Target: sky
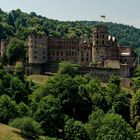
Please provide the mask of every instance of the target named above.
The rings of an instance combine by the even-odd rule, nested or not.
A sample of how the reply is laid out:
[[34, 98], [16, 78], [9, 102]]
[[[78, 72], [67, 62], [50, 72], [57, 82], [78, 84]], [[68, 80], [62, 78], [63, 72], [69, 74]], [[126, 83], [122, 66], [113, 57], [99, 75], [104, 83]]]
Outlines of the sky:
[[34, 11], [38, 15], [46, 16], [47, 18], [56, 19], [62, 21], [69, 21], [84, 20], [88, 20], [92, 21], [93, 20], [97, 21], [101, 21], [101, 15], [105, 15], [106, 17], [106, 21], [108, 22], [112, 22], [125, 24], [134, 26], [138, 28], [140, 28], [140, 0], [0, 0], [0, 7], [3, 11], [8, 12], [12, 10], [20, 9], [24, 12], [30, 13], [30, 12]]

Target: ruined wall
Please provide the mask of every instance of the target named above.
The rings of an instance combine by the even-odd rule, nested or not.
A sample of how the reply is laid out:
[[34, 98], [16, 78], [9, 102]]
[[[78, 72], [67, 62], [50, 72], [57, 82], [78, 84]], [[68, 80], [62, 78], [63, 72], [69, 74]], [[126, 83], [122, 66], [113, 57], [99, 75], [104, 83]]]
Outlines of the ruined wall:
[[84, 38], [80, 40], [79, 43], [79, 64], [82, 65], [89, 66], [92, 61], [92, 52], [91, 54], [92, 45], [89, 39], [85, 38]]
[[49, 61], [68, 61], [72, 63], [78, 63], [79, 49], [79, 41], [75, 39], [59, 39], [51, 37], [49, 39]]

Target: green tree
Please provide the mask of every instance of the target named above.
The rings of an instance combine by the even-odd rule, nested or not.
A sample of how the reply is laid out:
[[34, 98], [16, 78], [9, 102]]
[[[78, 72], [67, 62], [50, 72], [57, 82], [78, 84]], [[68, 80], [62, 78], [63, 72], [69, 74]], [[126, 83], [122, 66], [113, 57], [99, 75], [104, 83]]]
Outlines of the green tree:
[[105, 114], [104, 114], [103, 110], [99, 109], [96, 111], [91, 113], [93, 114], [89, 115], [89, 120], [87, 124], [86, 125], [86, 129], [89, 136], [90, 140], [95, 140], [98, 134], [97, 130], [98, 132], [98, 130], [102, 125], [102, 121], [104, 117]]
[[26, 54], [25, 45], [24, 47], [24, 42], [18, 39], [14, 38], [15, 39], [11, 39], [7, 47], [7, 52], [6, 53], [8, 60], [10, 64], [14, 63], [19, 60], [25, 60]]
[[68, 74], [73, 77], [75, 76], [77, 72], [77, 68], [75, 68], [71, 63], [64, 61], [66, 62], [63, 62], [59, 63], [59, 67], [58, 74]]
[[110, 140], [108, 139], [117, 140], [136, 140], [136, 137], [134, 131], [129, 124], [127, 124], [121, 116], [116, 114], [111, 113], [107, 113], [109, 114], [106, 114], [102, 121], [102, 125], [100, 127], [97, 131], [97, 136], [95, 140]]
[[2, 95], [0, 98], [0, 122], [3, 123], [7, 124], [8, 122], [18, 116], [18, 113], [15, 101], [12, 101], [9, 96], [5, 95]]
[[133, 93], [132, 98], [130, 104], [130, 112], [131, 120], [133, 125], [136, 126], [136, 125], [140, 120], [140, 90], [139, 90], [134, 94]]
[[20, 102], [17, 108], [18, 112], [20, 117], [27, 116], [31, 115], [30, 114], [30, 109], [25, 103], [21, 102]]
[[14, 72], [14, 75], [18, 77], [20, 80], [24, 81], [25, 76], [24, 78], [25, 72], [24, 66], [20, 63], [19, 62], [17, 63], [16, 64]]
[[37, 106], [37, 108], [34, 114], [33, 115], [36, 121], [41, 123], [42, 125], [42, 127], [45, 132], [48, 136], [57, 136], [61, 135], [60, 132], [61, 134], [60, 130], [62, 130], [64, 123], [64, 114], [63, 116], [61, 109], [60, 102], [56, 97], [55, 99], [52, 95], [44, 97], [42, 101], [40, 101], [40, 102]]
[[84, 126], [85, 125], [81, 123], [83, 122], [72, 120], [74, 119], [69, 119], [66, 123], [64, 127], [64, 131], [65, 137], [64, 135], [64, 140], [88, 140], [89, 139], [88, 135]]
[[112, 104], [112, 111], [115, 113], [122, 115], [123, 118], [128, 122], [130, 122], [130, 101], [129, 94], [127, 94], [123, 92], [119, 94], [114, 97], [115, 98], [113, 103]]

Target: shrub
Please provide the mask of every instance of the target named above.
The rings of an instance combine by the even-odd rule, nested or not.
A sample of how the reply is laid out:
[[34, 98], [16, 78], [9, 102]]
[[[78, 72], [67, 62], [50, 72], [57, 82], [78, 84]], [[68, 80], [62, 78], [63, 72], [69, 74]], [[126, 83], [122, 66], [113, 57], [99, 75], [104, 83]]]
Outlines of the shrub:
[[20, 129], [23, 134], [26, 134], [31, 136], [35, 136], [39, 135], [43, 133], [43, 130], [41, 129], [41, 125], [37, 122], [31, 118], [29, 117], [25, 117], [21, 118], [17, 118], [13, 120], [10, 122], [10, 126], [16, 127], [16, 128]]

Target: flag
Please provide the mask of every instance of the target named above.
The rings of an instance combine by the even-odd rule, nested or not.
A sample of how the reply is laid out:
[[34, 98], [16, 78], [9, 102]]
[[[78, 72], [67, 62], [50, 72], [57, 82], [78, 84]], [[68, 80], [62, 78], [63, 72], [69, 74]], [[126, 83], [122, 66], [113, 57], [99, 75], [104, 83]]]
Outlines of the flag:
[[102, 16], [100, 17], [105, 19], [107, 17], [104, 15], [100, 15]]

